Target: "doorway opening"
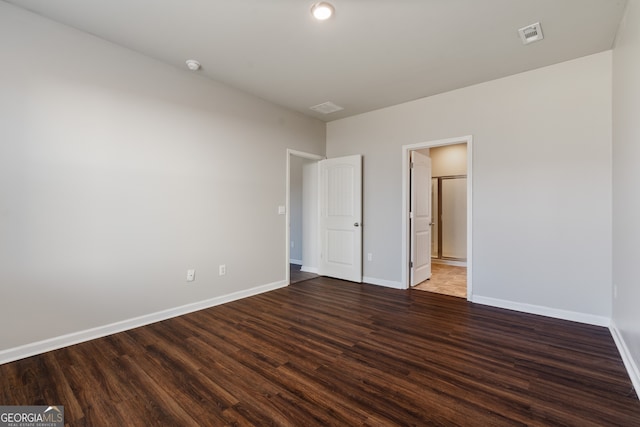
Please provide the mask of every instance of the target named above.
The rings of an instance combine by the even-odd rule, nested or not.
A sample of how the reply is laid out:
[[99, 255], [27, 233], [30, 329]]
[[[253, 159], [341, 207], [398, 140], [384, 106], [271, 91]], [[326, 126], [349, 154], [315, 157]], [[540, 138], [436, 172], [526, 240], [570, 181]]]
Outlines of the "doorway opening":
[[318, 277], [318, 162], [324, 158], [317, 155], [287, 149], [287, 163], [286, 214], [286, 281], [290, 284]]
[[403, 246], [402, 254], [404, 287], [428, 291], [472, 299], [471, 273], [472, 259], [471, 246], [472, 228], [472, 136], [461, 137], [403, 146]]
[[[304, 273], [311, 273], [361, 283], [362, 279], [362, 155], [353, 155], [327, 159], [317, 155], [296, 151], [288, 149], [287, 154], [286, 205], [283, 210], [286, 215], [286, 264], [285, 279], [288, 284], [292, 284], [292, 275], [299, 270]], [[307, 275], [301, 280], [309, 280]]]

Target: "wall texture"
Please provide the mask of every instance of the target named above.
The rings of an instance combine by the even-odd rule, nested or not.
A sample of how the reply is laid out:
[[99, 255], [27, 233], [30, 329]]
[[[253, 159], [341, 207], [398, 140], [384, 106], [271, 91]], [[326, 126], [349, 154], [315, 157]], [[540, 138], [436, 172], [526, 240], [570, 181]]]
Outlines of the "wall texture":
[[[324, 155], [326, 125], [183, 70], [175, 68], [0, 2], [0, 94], [0, 337], [2, 350], [268, 284], [277, 284], [285, 280], [285, 216], [277, 213], [278, 205], [285, 205], [286, 148]], [[186, 283], [186, 269], [196, 268], [196, 282]], [[218, 264], [226, 264], [227, 276], [218, 276]]]
[[398, 283], [401, 279], [402, 200], [402, 145], [473, 135], [473, 298], [498, 305], [506, 303], [554, 315], [606, 325], [611, 311], [611, 55], [609, 51], [594, 55], [329, 123], [327, 127], [327, 157], [334, 157], [359, 153], [364, 155], [364, 253], [373, 252], [373, 262], [364, 261], [364, 276]]
[[630, 0], [628, 4], [626, 14], [621, 24], [613, 54], [613, 261], [613, 318], [614, 331], [624, 343], [622, 352], [635, 385], [636, 391], [640, 391], [640, 290], [640, 280], [638, 276], [638, 267], [640, 263], [640, 225], [637, 221], [640, 217], [640, 119], [640, 0]]

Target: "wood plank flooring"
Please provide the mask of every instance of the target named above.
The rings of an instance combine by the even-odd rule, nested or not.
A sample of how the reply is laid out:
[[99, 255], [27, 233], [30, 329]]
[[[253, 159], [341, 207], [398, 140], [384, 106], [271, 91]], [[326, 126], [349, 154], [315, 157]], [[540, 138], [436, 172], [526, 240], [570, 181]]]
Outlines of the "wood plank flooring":
[[482, 426], [636, 426], [640, 425], [640, 405], [607, 329], [471, 304], [463, 299], [413, 290], [403, 291], [318, 277], [275, 291], [0, 366], [0, 405], [63, 404], [68, 426], [162, 425], [181, 426], [266, 425], [299, 426], [329, 425], [344, 426], [439, 425]]

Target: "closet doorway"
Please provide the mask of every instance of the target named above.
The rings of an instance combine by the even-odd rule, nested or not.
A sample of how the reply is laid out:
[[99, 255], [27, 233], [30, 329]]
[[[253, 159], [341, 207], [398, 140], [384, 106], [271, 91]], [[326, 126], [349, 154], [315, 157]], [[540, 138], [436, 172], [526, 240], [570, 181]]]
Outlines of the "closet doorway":
[[[432, 215], [433, 219], [431, 253], [432, 262], [466, 267], [467, 255], [466, 241], [467, 237], [466, 222], [466, 204], [467, 178], [466, 174], [443, 176], [432, 176]], [[449, 146], [452, 148], [457, 146]]]

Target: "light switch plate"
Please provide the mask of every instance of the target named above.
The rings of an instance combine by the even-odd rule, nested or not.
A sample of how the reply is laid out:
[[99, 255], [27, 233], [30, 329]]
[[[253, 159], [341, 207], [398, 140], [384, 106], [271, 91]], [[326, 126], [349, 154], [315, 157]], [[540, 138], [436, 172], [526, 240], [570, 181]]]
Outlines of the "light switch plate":
[[283, 215], [286, 213], [286, 209], [285, 206], [280, 205], [279, 207], [278, 205], [278, 213], [279, 215]]

